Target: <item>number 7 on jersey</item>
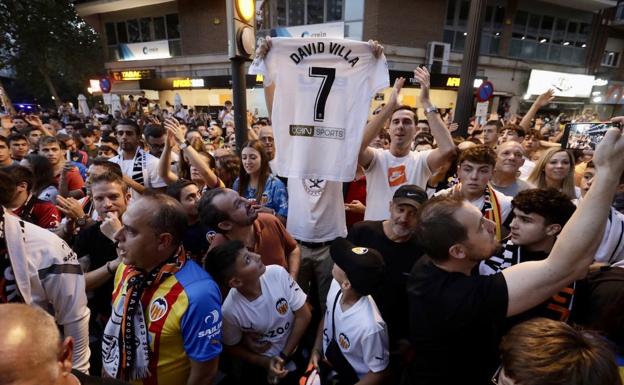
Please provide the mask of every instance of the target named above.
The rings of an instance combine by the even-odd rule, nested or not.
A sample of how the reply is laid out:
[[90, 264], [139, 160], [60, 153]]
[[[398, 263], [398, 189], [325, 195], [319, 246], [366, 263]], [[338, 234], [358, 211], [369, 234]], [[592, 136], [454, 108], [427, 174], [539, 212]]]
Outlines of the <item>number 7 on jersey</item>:
[[316, 97], [314, 109], [314, 121], [319, 122], [324, 121], [326, 103], [335, 78], [335, 68], [319, 67], [309, 67], [309, 77], [322, 78], [322, 82]]

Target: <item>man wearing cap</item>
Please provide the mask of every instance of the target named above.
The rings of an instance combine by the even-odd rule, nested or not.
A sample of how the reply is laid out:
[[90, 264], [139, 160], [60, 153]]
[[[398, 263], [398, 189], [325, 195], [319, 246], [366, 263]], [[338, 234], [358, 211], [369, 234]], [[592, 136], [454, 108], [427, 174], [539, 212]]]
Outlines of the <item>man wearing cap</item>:
[[363, 247], [373, 248], [381, 254], [386, 266], [385, 273], [377, 291], [372, 295], [388, 327], [390, 350], [394, 352], [398, 349], [399, 341], [408, 338], [408, 321], [407, 314], [403, 310], [407, 302], [406, 279], [414, 264], [421, 255], [421, 249], [414, 234], [414, 230], [417, 224], [417, 214], [420, 207], [427, 199], [427, 194], [423, 189], [415, 185], [403, 185], [396, 190], [392, 199], [389, 203], [390, 219], [382, 221], [365, 221], [357, 223], [350, 230], [347, 237], [353, 243]]
[[371, 295], [382, 282], [385, 268], [382, 256], [376, 250], [363, 247], [357, 247], [345, 238], [337, 238], [330, 247], [330, 253], [334, 263], [332, 274], [333, 278], [327, 298], [324, 320], [319, 328], [311, 356], [310, 362], [318, 371], [320, 358], [324, 357], [338, 374], [340, 384], [351, 385], [356, 383], [379, 384], [383, 381], [389, 361], [388, 336], [386, 325]]

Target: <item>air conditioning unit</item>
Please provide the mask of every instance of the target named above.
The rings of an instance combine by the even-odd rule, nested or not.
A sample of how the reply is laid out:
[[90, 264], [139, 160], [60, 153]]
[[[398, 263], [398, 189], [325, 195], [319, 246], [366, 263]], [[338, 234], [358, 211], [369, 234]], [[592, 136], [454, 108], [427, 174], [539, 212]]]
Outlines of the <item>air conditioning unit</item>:
[[450, 54], [450, 44], [441, 42], [428, 42], [427, 47], [426, 64], [430, 69], [431, 73], [439, 73], [446, 74], [448, 71], [448, 65]]

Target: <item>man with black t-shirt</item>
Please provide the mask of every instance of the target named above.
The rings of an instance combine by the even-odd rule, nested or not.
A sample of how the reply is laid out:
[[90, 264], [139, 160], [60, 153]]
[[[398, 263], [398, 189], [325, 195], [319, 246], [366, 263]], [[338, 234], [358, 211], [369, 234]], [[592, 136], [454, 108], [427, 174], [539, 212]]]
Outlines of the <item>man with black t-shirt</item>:
[[[495, 371], [499, 357], [498, 347], [506, 319], [535, 307], [573, 281], [586, 274], [603, 229], [604, 218], [608, 215], [619, 177], [624, 169], [624, 138], [617, 128], [608, 130], [595, 152], [594, 161], [597, 167], [597, 174], [588, 193], [560, 234], [547, 258], [539, 261], [522, 262], [491, 276], [470, 275], [474, 268], [482, 261], [494, 255], [499, 246], [495, 238], [495, 224], [484, 217], [480, 210], [467, 202], [451, 198], [434, 198], [422, 206], [417, 231], [418, 237], [427, 255], [414, 265], [408, 285], [411, 342], [415, 352], [415, 359], [409, 366], [408, 384], [488, 384]], [[624, 116], [612, 120], [624, 122]]]
[[402, 185], [395, 193], [390, 204], [390, 219], [382, 221], [365, 221], [357, 223], [350, 230], [347, 237], [351, 242], [359, 246], [375, 249], [382, 255], [386, 267], [383, 280], [372, 295], [388, 328], [391, 353], [398, 348], [399, 340], [408, 338], [408, 322], [407, 315], [404, 309], [407, 303], [406, 281], [410, 271], [416, 261], [421, 255], [421, 249], [414, 234], [417, 223], [417, 213], [420, 207], [427, 199], [427, 194], [423, 189], [415, 185]]
[[110, 316], [114, 274], [121, 261], [117, 254], [115, 244], [112, 238], [114, 234], [121, 226], [120, 218], [126, 210], [130, 196], [127, 186], [119, 175], [109, 172], [105, 172], [98, 175], [92, 176], [90, 180], [90, 188], [94, 206], [99, 216], [103, 220], [86, 227], [82, 227], [75, 241], [74, 248], [85, 271], [86, 290], [90, 293], [88, 305], [91, 310], [90, 331], [93, 356], [91, 360], [91, 365], [95, 373], [99, 373], [101, 366], [101, 343], [104, 327]]

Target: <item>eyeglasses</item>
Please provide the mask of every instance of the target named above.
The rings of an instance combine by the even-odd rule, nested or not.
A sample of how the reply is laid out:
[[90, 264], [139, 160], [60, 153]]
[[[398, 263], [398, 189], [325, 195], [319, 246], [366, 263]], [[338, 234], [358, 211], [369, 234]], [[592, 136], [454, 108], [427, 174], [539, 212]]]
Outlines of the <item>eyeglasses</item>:
[[501, 364], [496, 371], [491, 379], [491, 383], [497, 385], [515, 385], [515, 382], [508, 377], [500, 373], [503, 373], [503, 367]]

